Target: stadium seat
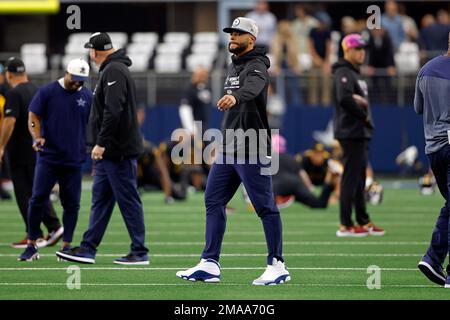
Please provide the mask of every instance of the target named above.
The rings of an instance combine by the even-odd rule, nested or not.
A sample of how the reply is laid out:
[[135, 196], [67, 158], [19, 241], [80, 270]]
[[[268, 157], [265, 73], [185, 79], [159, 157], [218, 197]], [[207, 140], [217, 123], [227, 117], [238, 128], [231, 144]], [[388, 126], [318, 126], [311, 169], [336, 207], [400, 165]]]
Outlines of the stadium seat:
[[195, 33], [193, 37], [193, 42], [196, 43], [207, 43], [211, 44], [213, 43], [217, 45], [219, 41], [219, 37], [217, 33], [215, 32], [197, 32], [199, 33]]
[[202, 42], [200, 43], [194, 43], [191, 47], [191, 52], [197, 54], [201, 54], [205, 53], [216, 56], [218, 49], [217, 44], [213, 43], [210, 43]]
[[162, 55], [166, 54], [171, 55], [181, 55], [184, 49], [184, 47], [182, 44], [178, 43], [174, 42], [176, 43], [159, 43], [156, 49], [157, 53]]
[[197, 67], [201, 66], [211, 71], [215, 57], [215, 56], [208, 54], [192, 54], [186, 57], [186, 67], [188, 71], [192, 71]]
[[122, 32], [107, 32], [109, 35], [112, 41], [114, 48], [119, 49], [125, 47], [128, 42], [128, 37], [126, 33]]
[[419, 52], [419, 47], [416, 43], [410, 42], [402, 42], [399, 48], [399, 52], [408, 52], [412, 53]]
[[21, 46], [20, 51], [22, 59], [26, 67], [27, 73], [32, 74], [37, 74], [46, 72], [47, 70], [48, 59], [46, 55], [46, 45], [43, 43], [26, 43]]
[[48, 60], [46, 56], [45, 55], [35, 54], [30, 54], [26, 55], [22, 55], [22, 59], [25, 65], [27, 73], [30, 74], [41, 74], [46, 72], [47, 70], [47, 66]]
[[143, 54], [147, 54], [150, 56], [151, 56], [154, 50], [154, 46], [156, 45], [149, 43], [132, 43], [127, 46], [127, 52], [130, 53], [134, 54], [137, 53]]
[[46, 53], [46, 45], [43, 43], [26, 43], [22, 45], [20, 51], [22, 56], [31, 55], [45, 55]]
[[155, 66], [155, 70], [156, 72], [167, 73], [176, 73], [180, 71], [181, 69], [181, 59], [180, 55], [176, 54], [158, 54], [155, 58], [154, 64]]
[[[130, 68], [131, 71], [138, 72], [142, 72], [148, 70], [150, 58], [153, 56], [158, 41], [158, 37], [157, 33], [151, 32], [138, 32], [133, 34], [131, 38], [132, 42], [127, 46], [127, 53], [133, 62]], [[170, 50], [167, 51], [171, 52]]]
[[168, 32], [163, 36], [164, 43], [172, 43], [170, 44], [176, 43], [183, 47], [183, 49], [187, 47], [189, 45], [190, 41], [190, 37], [189, 33], [185, 32]]
[[420, 59], [419, 48], [416, 43], [407, 42], [403, 42], [400, 46], [398, 51], [395, 55], [394, 58], [398, 74], [415, 74], [419, 70], [420, 66]]
[[66, 44], [65, 49], [65, 54], [74, 55], [74, 54], [85, 55], [87, 51], [84, 47], [84, 43], [86, 42], [70, 42]]
[[73, 33], [69, 35], [68, 39], [68, 43], [82, 43], [82, 44], [86, 43], [91, 35], [91, 33]]
[[133, 53], [128, 53], [129, 58], [132, 60], [132, 64], [130, 67], [130, 71], [136, 72], [140, 72], [147, 71], [149, 63], [150, 55], [147, 53], [140, 53], [137, 52]]
[[135, 32], [131, 37], [132, 44], [133, 43], [145, 43], [150, 44], [154, 46], [158, 43], [158, 34], [155, 32]]

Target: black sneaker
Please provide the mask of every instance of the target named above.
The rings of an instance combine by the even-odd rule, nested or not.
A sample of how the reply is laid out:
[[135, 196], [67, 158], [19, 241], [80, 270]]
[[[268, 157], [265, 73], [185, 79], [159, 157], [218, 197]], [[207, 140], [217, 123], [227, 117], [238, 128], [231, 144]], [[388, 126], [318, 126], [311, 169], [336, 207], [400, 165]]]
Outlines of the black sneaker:
[[139, 255], [131, 254], [131, 253], [126, 256], [115, 260], [114, 259], [114, 264], [127, 265], [149, 265], [149, 260], [147, 255], [137, 256]]
[[64, 260], [81, 263], [88, 264], [94, 264], [95, 262], [95, 254], [93, 254], [87, 250], [81, 247], [75, 247], [67, 251], [65, 251], [61, 250], [56, 252], [56, 256]]
[[25, 261], [30, 262], [34, 260], [38, 260], [39, 258], [39, 254], [36, 246], [30, 244], [30, 245], [27, 246], [25, 250], [20, 256], [17, 260], [20, 261]]
[[[73, 250], [73, 247], [69, 245], [66, 246], [65, 246], [60, 250], [58, 250], [62, 253], [70, 253], [71, 250]], [[57, 261], [61, 262], [68, 261], [63, 259], [58, 256], [57, 257]]]
[[69, 252], [74, 249], [73, 248], [73, 247], [69, 245], [65, 246], [59, 251], [62, 252]]
[[419, 270], [431, 281], [443, 287], [446, 283], [446, 276], [443, 271], [442, 267], [440, 265], [436, 265], [429, 256], [425, 255], [419, 263], [418, 266]]

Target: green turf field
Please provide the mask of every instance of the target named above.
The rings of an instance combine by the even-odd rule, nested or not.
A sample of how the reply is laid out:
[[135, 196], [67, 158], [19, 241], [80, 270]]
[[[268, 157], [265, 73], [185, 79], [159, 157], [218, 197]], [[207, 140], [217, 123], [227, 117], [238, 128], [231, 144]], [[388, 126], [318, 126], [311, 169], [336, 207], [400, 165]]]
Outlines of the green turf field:
[[[421, 275], [416, 266], [426, 248], [440, 207], [443, 202], [440, 195], [421, 197], [417, 189], [401, 190], [385, 189], [385, 199], [381, 206], [368, 206], [373, 220], [388, 231], [384, 237], [351, 238], [341, 239], [335, 236], [338, 220], [338, 205], [333, 205], [327, 210], [314, 211], [297, 204], [282, 211], [284, 230], [284, 254], [292, 279], [289, 283], [278, 286], [256, 287], [251, 285], [252, 280], [260, 275], [265, 267], [266, 246], [260, 220], [253, 213], [249, 213], [239, 193], [230, 204], [237, 208], [237, 212], [229, 216], [222, 254], [222, 283], [216, 284], [192, 283], [176, 278], [175, 271], [196, 265], [203, 246], [205, 216], [202, 193], [191, 195], [189, 201], [166, 205], [161, 194], [155, 193], [143, 195], [147, 236], [151, 262], [149, 267], [121, 267], [112, 263], [113, 259], [128, 253], [129, 238], [119, 211], [115, 211], [102, 244], [99, 249], [95, 265], [81, 265], [81, 290], [69, 290], [65, 284], [69, 275], [66, 268], [74, 264], [66, 262], [57, 262], [54, 253], [57, 247], [40, 249], [41, 259], [31, 263], [15, 261], [21, 250], [10, 248], [9, 244], [24, 236], [24, 228], [14, 201], [0, 202], [0, 299], [210, 299], [449, 299], [450, 291], [434, 285]], [[89, 214], [90, 191], [83, 191], [80, 216], [75, 238], [76, 245], [86, 228]], [[381, 289], [369, 290], [365, 284], [369, 275], [366, 268], [372, 264], [381, 267]]]

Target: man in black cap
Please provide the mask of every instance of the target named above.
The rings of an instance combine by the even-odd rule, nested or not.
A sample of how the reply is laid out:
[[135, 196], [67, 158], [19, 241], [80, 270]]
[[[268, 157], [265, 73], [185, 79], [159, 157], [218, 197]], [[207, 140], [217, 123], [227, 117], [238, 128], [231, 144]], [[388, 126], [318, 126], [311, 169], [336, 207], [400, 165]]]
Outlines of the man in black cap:
[[[6, 93], [6, 101], [4, 109], [4, 118], [0, 133], [0, 161], [1, 163], [6, 147], [8, 152], [11, 174], [17, 204], [21, 213], [26, 226], [26, 231], [28, 235], [28, 225], [27, 221], [28, 203], [32, 193], [36, 158], [35, 152], [32, 148], [33, 141], [28, 129], [28, 106], [37, 90], [36, 86], [28, 81], [23, 61], [15, 57], [11, 57], [7, 62], [5, 68], [5, 73], [6, 79], [12, 89]], [[47, 228], [49, 233], [45, 240], [42, 235], [37, 242], [38, 247], [53, 245], [60, 239], [63, 233], [63, 229], [53, 207], [49, 200], [44, 207], [43, 223]], [[27, 248], [27, 238], [12, 244], [15, 248]]]
[[97, 32], [92, 35], [84, 47], [89, 49], [91, 58], [100, 68], [100, 77], [94, 92], [94, 102], [91, 110], [90, 121], [94, 146], [90, 157], [95, 161], [95, 174], [92, 193], [92, 204], [89, 228], [84, 234], [80, 246], [70, 251], [60, 251], [55, 254], [62, 259], [76, 262], [94, 264], [96, 252], [105, 232], [114, 207], [117, 201], [132, 241], [130, 252], [127, 256], [114, 260], [115, 264], [136, 265], [149, 265], [148, 250], [145, 246], [145, 228], [142, 204], [137, 188], [137, 157], [143, 152], [142, 139], [138, 127], [136, 112], [136, 92], [134, 83], [128, 68], [132, 63], [123, 49], [115, 50], [108, 34]]

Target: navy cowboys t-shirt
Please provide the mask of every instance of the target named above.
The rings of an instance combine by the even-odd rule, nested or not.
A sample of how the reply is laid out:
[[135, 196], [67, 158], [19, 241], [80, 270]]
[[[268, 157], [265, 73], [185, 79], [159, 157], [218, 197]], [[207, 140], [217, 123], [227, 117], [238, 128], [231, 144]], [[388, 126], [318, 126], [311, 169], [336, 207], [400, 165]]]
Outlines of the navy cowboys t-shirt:
[[81, 166], [86, 157], [86, 125], [88, 121], [93, 96], [89, 89], [82, 87], [77, 92], [64, 89], [63, 78], [40, 88], [31, 102], [29, 110], [42, 118], [41, 124], [41, 133], [45, 141], [42, 152], [38, 152], [38, 161], [44, 161], [50, 164], [66, 166]]

